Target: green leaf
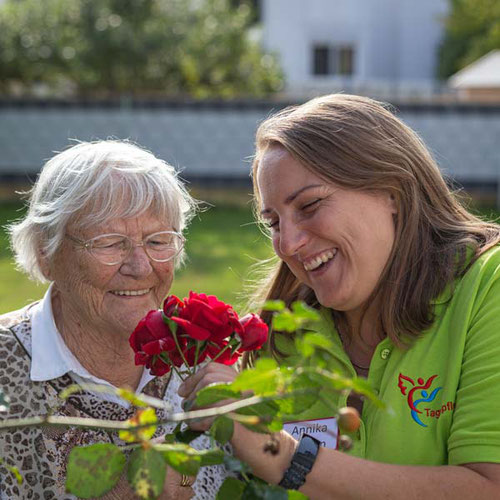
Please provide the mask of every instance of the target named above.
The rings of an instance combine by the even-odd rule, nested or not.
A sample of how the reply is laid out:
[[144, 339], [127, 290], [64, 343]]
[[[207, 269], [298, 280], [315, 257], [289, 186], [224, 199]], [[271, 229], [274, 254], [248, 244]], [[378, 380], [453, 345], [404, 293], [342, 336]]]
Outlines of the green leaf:
[[269, 300], [264, 303], [262, 310], [271, 311], [283, 311], [285, 308], [285, 302], [281, 300]]
[[281, 419], [278, 414], [280, 409], [279, 404], [275, 401], [265, 401], [260, 403], [239, 409], [236, 413], [246, 415], [255, 415], [259, 417], [261, 422], [260, 425], [248, 425], [243, 422], [245, 426], [252, 430], [265, 433], [270, 432], [276, 432], [282, 429], [283, 425], [282, 417]]
[[186, 444], [188, 444], [195, 439], [201, 435], [205, 433], [201, 431], [196, 431], [192, 430], [188, 427], [187, 426], [184, 430], [180, 430], [176, 432], [173, 435], [174, 440], [171, 442], [178, 442]]
[[224, 451], [218, 448], [213, 448], [211, 449], [199, 450], [199, 455], [201, 459], [200, 467], [223, 464], [225, 455]]
[[76, 447], [71, 450], [69, 457], [67, 469], [66, 490], [81, 498], [86, 498], [99, 497], [113, 488], [119, 479], [126, 464], [126, 458], [118, 447], [114, 444], [101, 443], [84, 447]]
[[292, 312], [287, 309], [281, 312], [280, 312], [274, 316], [272, 322], [272, 326], [273, 330], [289, 332], [294, 332], [300, 327], [300, 323], [296, 319]]
[[316, 401], [320, 392], [321, 388], [312, 382], [307, 373], [303, 373], [293, 379], [286, 387], [286, 394], [291, 396], [277, 401], [276, 401], [280, 409], [280, 416], [287, 420], [294, 420], [299, 419], [300, 414], [309, 409]]
[[1, 389], [0, 392], [0, 412], [6, 412], [9, 408], [10, 403], [10, 399]]
[[241, 500], [288, 500], [288, 493], [285, 489], [275, 485], [271, 485], [253, 480], [247, 483], [242, 495]]
[[127, 475], [128, 480], [136, 494], [142, 499], [149, 500], [155, 500], [162, 492], [166, 474], [166, 464], [162, 454], [157, 452], [154, 448], [143, 449], [139, 448], [133, 451], [130, 457]]
[[321, 317], [317, 310], [307, 305], [301, 301], [297, 301], [292, 304], [292, 309], [293, 313], [296, 318], [300, 318], [302, 320], [306, 320], [315, 322], [320, 321]]
[[176, 442], [177, 441], [175, 435], [175, 434], [170, 433], [172, 434], [167, 434], [163, 436], [165, 444], [172, 444]]
[[[119, 438], [126, 442], [132, 443], [139, 441], [149, 441], [155, 433], [157, 426], [156, 427], [157, 418], [155, 409], [148, 407], [149, 408], [137, 410], [134, 416], [126, 421], [132, 429], [130, 430], [119, 430]], [[133, 427], [145, 425], [150, 423], [155, 425], [136, 428]]]
[[218, 492], [215, 500], [238, 500], [241, 498], [244, 488], [245, 490], [246, 483], [237, 479], [232, 477], [226, 478]]
[[210, 429], [210, 433], [214, 438], [218, 442], [223, 445], [227, 443], [231, 438], [233, 434], [234, 430], [234, 422], [229, 418], [225, 416], [218, 416], [215, 420]]
[[213, 404], [226, 399], [237, 399], [241, 398], [241, 392], [235, 388], [233, 388], [233, 384], [221, 383], [208, 386], [200, 390], [197, 394], [195, 402], [196, 406], [203, 407], [213, 405]]
[[314, 332], [310, 332], [297, 337], [295, 341], [296, 349], [298, 353], [302, 354], [303, 357], [308, 358], [315, 354], [317, 350], [321, 349], [329, 351], [332, 349], [333, 345], [332, 341], [323, 335], [319, 333]]
[[154, 445], [154, 449], [161, 453], [166, 462], [174, 469], [183, 474], [195, 476], [198, 472], [201, 465], [202, 459], [199, 451], [185, 444], [179, 443], [173, 444], [164, 444]]
[[251, 391], [256, 395], [266, 395], [275, 394], [278, 390], [282, 383], [281, 373], [275, 360], [270, 358], [265, 358], [257, 360], [255, 367], [251, 369], [243, 370], [232, 383], [230, 386], [233, 390], [244, 391]]
[[242, 473], [249, 473], [251, 470], [249, 466], [244, 462], [241, 461], [235, 457], [230, 455], [225, 455], [223, 462], [226, 468], [229, 472]]
[[118, 395], [123, 399], [129, 402], [133, 405], [139, 407], [146, 407], [148, 406], [146, 402], [145, 402], [137, 395], [132, 391], [124, 388], [118, 388], [116, 391], [117, 395]]
[[287, 490], [289, 500], [308, 500], [308, 497], [302, 493], [296, 490]]

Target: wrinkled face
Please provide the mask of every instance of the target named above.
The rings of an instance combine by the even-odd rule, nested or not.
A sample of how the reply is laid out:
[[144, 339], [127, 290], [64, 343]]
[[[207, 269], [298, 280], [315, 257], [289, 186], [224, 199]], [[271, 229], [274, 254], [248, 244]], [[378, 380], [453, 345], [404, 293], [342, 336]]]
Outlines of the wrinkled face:
[[395, 230], [393, 216], [396, 212], [395, 204], [389, 193], [376, 194], [345, 189], [323, 179], [303, 166], [281, 147], [271, 147], [264, 152], [257, 173], [257, 183], [261, 198], [262, 215], [271, 228], [273, 245], [276, 253], [286, 264], [299, 281], [313, 289], [319, 302], [324, 306], [341, 311], [352, 312], [359, 311], [375, 288], [391, 252], [395, 237]]
[[[64, 316], [71, 314], [74, 321], [80, 322], [87, 328], [92, 328], [97, 332], [113, 332], [126, 338], [131, 334], [139, 320], [150, 310], [158, 308], [171, 287], [174, 274], [174, 260], [162, 263], [150, 260], [142, 247], [133, 247], [128, 258], [121, 264], [107, 266], [99, 262], [84, 248], [65, 237], [59, 250], [52, 260], [50, 265], [43, 264], [45, 275], [54, 282]], [[138, 217], [126, 219], [113, 219], [105, 223], [83, 230], [70, 224], [65, 233], [81, 240], [86, 240], [107, 233], [119, 233], [127, 236], [137, 243], [141, 242], [144, 237], [156, 232], [173, 229], [169, 224], [156, 219], [150, 212]]]

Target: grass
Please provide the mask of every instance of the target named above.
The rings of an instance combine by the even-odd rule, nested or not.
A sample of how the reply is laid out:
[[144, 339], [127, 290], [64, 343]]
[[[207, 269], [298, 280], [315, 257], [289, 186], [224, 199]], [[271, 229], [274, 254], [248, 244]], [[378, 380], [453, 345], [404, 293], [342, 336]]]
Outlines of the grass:
[[[269, 257], [272, 251], [269, 243], [254, 223], [250, 207], [248, 203], [231, 203], [225, 202], [199, 214], [192, 223], [187, 233], [187, 242], [186, 249], [188, 258], [183, 268], [178, 271], [171, 292], [181, 297], [186, 296], [190, 290], [217, 295], [220, 299], [233, 304], [239, 310], [244, 301], [242, 293], [245, 281], [249, 277], [248, 268], [258, 260]], [[19, 308], [42, 297], [48, 285], [37, 285], [15, 269], [8, 245], [8, 239], [3, 227], [6, 223], [20, 217], [23, 212], [19, 201], [0, 202], [0, 277], [0, 314]]]
[[[259, 260], [269, 257], [272, 253], [269, 243], [256, 226], [245, 193], [237, 193], [233, 190], [211, 199], [207, 193], [195, 193], [200, 199], [209, 199], [215, 206], [200, 214], [192, 223], [187, 234], [187, 251], [188, 259], [184, 267], [178, 271], [171, 292], [181, 297], [186, 296], [190, 290], [217, 295], [221, 299], [241, 308], [244, 301], [242, 292], [246, 281], [249, 277], [249, 267]], [[19, 308], [42, 297], [47, 285], [37, 285], [15, 269], [13, 263], [7, 237], [3, 227], [7, 222], [18, 218], [24, 213], [19, 201], [12, 200], [0, 202], [0, 290], [0, 314]], [[490, 208], [475, 211], [490, 219], [498, 219], [500, 213]]]

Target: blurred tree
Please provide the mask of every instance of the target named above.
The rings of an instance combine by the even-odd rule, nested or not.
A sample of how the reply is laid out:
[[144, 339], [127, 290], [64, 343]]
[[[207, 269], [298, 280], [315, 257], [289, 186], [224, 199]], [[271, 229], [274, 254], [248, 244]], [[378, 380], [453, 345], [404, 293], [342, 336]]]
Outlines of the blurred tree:
[[444, 40], [440, 49], [439, 60], [440, 58], [438, 73], [441, 78], [446, 78], [479, 58], [494, 49], [500, 49], [500, 0], [450, 0], [450, 12], [445, 24], [446, 28]]
[[54, 92], [69, 88], [79, 95], [107, 96], [118, 95], [171, 95], [201, 98], [208, 97], [263, 96], [280, 89], [282, 85], [282, 75], [274, 57], [263, 53], [256, 42], [247, 33], [253, 18], [251, 3], [243, 1], [235, 6], [228, 0], [8, 0], [0, 8], [0, 85], [5, 93], [16, 89], [26, 92], [42, 85]]

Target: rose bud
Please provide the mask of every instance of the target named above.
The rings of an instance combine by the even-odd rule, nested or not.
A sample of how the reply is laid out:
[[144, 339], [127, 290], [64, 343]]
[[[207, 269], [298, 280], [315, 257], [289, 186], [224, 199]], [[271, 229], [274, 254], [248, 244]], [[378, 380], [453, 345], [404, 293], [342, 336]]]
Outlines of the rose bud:
[[339, 438], [338, 448], [343, 451], [349, 451], [352, 447], [353, 445], [352, 440], [349, 436], [345, 435], [341, 435]]
[[346, 432], [352, 433], [358, 430], [360, 426], [361, 422], [359, 412], [355, 408], [351, 407], [344, 407], [339, 410], [338, 415], [338, 424], [340, 428]]
[[184, 305], [182, 301], [177, 297], [174, 295], [170, 295], [164, 300], [163, 307], [163, 311], [165, 315], [166, 316], [170, 318], [170, 317], [176, 313], [178, 308], [182, 307]]

